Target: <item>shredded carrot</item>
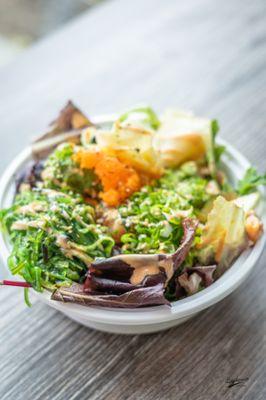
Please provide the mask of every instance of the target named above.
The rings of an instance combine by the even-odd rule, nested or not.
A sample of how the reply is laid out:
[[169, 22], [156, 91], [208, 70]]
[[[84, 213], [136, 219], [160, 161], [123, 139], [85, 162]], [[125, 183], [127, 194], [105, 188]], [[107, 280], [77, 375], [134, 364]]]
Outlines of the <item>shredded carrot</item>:
[[115, 156], [107, 154], [103, 152], [93, 152], [84, 150], [80, 150], [77, 154], [74, 155], [74, 160], [79, 164], [82, 169], [93, 169], [100, 180], [103, 188], [103, 190], [99, 195], [102, 200], [109, 206], [116, 206], [120, 204], [141, 187], [141, 180], [139, 174], [131, 167], [120, 162]]

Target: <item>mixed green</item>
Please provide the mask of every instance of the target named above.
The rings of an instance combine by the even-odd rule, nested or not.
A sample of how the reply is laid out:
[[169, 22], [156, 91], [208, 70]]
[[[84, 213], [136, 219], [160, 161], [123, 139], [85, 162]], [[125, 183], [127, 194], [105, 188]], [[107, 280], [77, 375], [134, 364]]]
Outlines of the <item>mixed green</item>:
[[[266, 184], [266, 175], [259, 176], [254, 168], [250, 168], [236, 188], [232, 188], [223, 172], [220, 164], [224, 146], [217, 145], [215, 140], [218, 129], [218, 122], [198, 118], [179, 111], [168, 112], [161, 120], [151, 108], [138, 108], [124, 114], [108, 129], [85, 124], [80, 131], [80, 143], [66, 142], [51, 150], [47, 158], [42, 161], [41, 173], [36, 174], [34, 168], [30, 168], [19, 181], [18, 192], [11, 207], [0, 211], [1, 228], [8, 233], [12, 247], [8, 263], [12, 275], [19, 275], [37, 291], [51, 290], [55, 300], [79, 302], [83, 304], [91, 304], [127, 307], [161, 304], [193, 294], [210, 284], [225, 271], [245, 248], [258, 240], [262, 230], [262, 224], [253, 209], [258, 198], [257, 186]], [[78, 109], [73, 108], [73, 113], [82, 115]], [[56, 135], [63, 133], [59, 129], [55, 129]]]

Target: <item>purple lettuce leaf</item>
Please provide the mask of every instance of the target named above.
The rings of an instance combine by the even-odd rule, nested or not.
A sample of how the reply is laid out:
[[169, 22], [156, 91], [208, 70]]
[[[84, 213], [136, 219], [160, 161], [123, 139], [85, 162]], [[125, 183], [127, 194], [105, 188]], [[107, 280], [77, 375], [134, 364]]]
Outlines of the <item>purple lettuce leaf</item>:
[[35, 139], [32, 144], [32, 155], [35, 160], [40, 160], [45, 159], [52, 150], [59, 144], [66, 141], [70, 141], [76, 143], [80, 143], [80, 136], [83, 128], [94, 125], [90, 121], [81, 110], [74, 105], [70, 100], [60, 112], [58, 116], [50, 125], [47, 131], [43, 134]]
[[90, 274], [89, 275], [86, 281], [87, 282], [86, 287], [84, 284], [84, 292], [91, 293], [98, 292], [111, 293], [120, 294], [143, 287], [154, 286], [160, 283], [164, 284], [165, 280], [165, 275], [161, 273], [156, 275], [146, 276], [142, 284], [143, 285], [134, 285], [128, 282], [119, 281], [100, 277]]
[[190, 269], [198, 273], [198, 275], [202, 277], [204, 284], [205, 287], [207, 287], [211, 285], [214, 281], [213, 275], [217, 267], [217, 265], [212, 265], [208, 266], [196, 266]]
[[186, 293], [189, 295], [191, 295], [197, 293], [200, 289], [200, 285], [202, 281], [202, 278], [195, 272], [191, 274], [188, 274], [188, 272], [185, 272], [179, 276], [178, 277], [177, 279], [180, 286], [185, 289]]
[[144, 287], [132, 290], [120, 295], [108, 294], [99, 294], [95, 295], [84, 293], [82, 285], [74, 284], [68, 288], [61, 287], [54, 292], [51, 297], [52, 300], [75, 303], [87, 306], [95, 305], [96, 306], [123, 308], [133, 308], [146, 306], [165, 305], [169, 305], [169, 303], [164, 296], [164, 287], [162, 283], [157, 284], [156, 286]]
[[174, 271], [176, 271], [181, 265], [184, 261], [190, 249], [193, 242], [195, 236], [195, 232], [198, 225], [198, 221], [195, 219], [185, 218], [182, 223], [184, 234], [180, 245], [176, 251], [172, 256], [174, 264]]
[[190, 268], [186, 268], [181, 275], [176, 278], [176, 292], [177, 298], [182, 297], [182, 288], [189, 295], [195, 294], [203, 287], [207, 287], [212, 284], [214, 280], [213, 275], [218, 265], [211, 265], [209, 266], [197, 266]]

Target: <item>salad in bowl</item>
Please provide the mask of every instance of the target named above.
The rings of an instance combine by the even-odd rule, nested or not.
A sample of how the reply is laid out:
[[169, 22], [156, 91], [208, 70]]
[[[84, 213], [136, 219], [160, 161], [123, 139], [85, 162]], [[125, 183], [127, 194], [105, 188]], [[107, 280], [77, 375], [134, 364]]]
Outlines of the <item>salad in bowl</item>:
[[[45, 134], [31, 145], [32, 159], [16, 177], [16, 192], [11, 205], [0, 211], [1, 226], [11, 245], [8, 266], [11, 273], [20, 277], [37, 292], [49, 292], [52, 301], [110, 308], [134, 308], [164, 305], [168, 306], [204, 290], [220, 278], [243, 252], [258, 241], [263, 231], [263, 224], [255, 210], [260, 197], [258, 186], [266, 184], [266, 175], [259, 176], [254, 167], [248, 168], [244, 176], [233, 185], [221, 163], [221, 157], [228, 149], [216, 141], [219, 126], [217, 121], [197, 117], [190, 113], [178, 110], [168, 110], [159, 117], [150, 107], [138, 107], [114, 118], [112, 123], [94, 124], [70, 101]], [[25, 299], [29, 305], [28, 288], [25, 288]]]

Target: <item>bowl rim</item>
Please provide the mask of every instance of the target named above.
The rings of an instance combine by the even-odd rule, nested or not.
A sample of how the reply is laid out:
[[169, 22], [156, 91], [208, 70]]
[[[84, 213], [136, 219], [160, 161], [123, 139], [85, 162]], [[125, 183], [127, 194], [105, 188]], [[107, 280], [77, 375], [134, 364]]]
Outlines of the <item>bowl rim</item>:
[[[89, 306], [85, 307], [79, 304], [63, 303], [55, 301], [50, 299], [50, 292], [46, 291], [40, 293], [30, 290], [37, 298], [56, 309], [70, 316], [75, 315], [83, 319], [88, 319], [95, 322], [103, 322], [107, 324], [134, 325], [152, 324], [160, 322], [165, 322], [190, 316], [203, 310], [221, 300], [234, 291], [240, 285], [253, 269], [263, 250], [265, 241], [265, 232], [253, 247], [246, 250], [241, 254], [233, 264], [220, 278], [207, 288], [192, 296], [171, 303], [171, 307], [165, 306], [158, 306], [128, 309], [109, 308], [105, 307]], [[18, 170], [31, 159], [31, 148], [29, 145], [17, 155], [6, 168], [0, 180], [0, 209], [4, 206], [5, 198], [8, 191], [14, 184], [14, 179]], [[235, 176], [240, 177], [247, 168], [251, 166], [250, 162], [237, 150], [225, 140], [219, 139], [219, 143], [226, 145], [227, 153], [225, 157], [224, 163], [229, 165], [229, 171]], [[10, 273], [7, 267], [7, 259], [9, 252], [6, 235], [0, 231], [0, 255], [6, 270]], [[115, 114], [109, 115], [99, 115], [92, 119], [95, 124], [105, 123], [109, 123], [115, 120], [116, 116]], [[261, 208], [261, 217], [265, 223], [265, 217], [263, 208]], [[260, 190], [262, 197], [264, 197], [264, 190]]]

